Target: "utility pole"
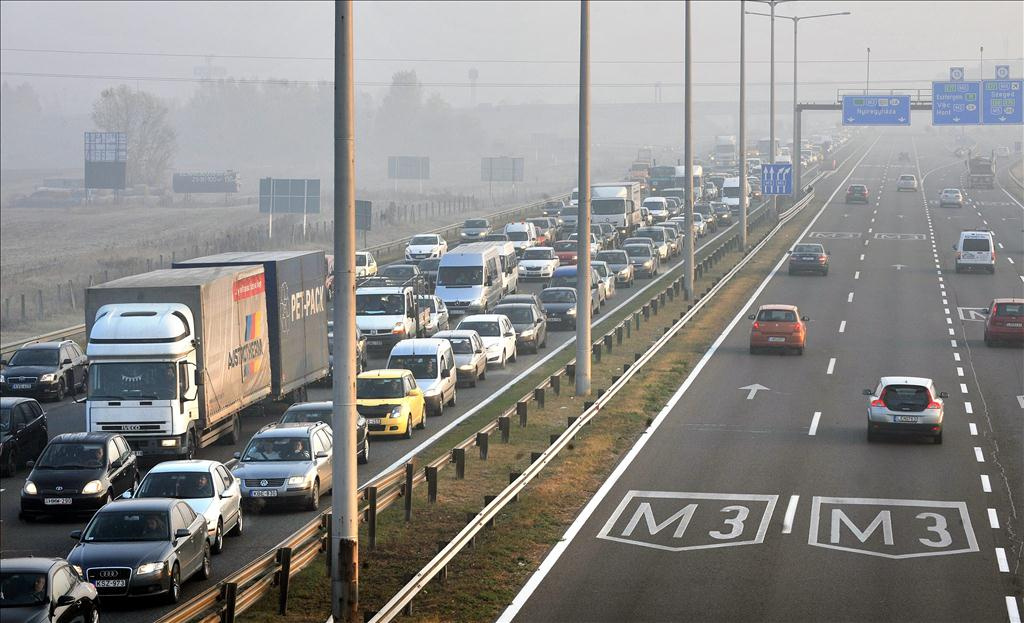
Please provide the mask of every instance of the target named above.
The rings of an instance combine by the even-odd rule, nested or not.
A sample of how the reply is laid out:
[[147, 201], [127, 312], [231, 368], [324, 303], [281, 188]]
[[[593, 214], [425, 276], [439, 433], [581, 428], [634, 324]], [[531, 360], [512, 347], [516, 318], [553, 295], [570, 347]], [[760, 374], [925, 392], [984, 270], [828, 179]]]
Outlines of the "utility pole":
[[591, 375], [591, 307], [590, 216], [590, 165], [589, 158], [590, 136], [590, 103], [589, 99], [590, 83], [589, 14], [590, 0], [580, 0], [579, 124], [578, 138], [579, 142], [578, 171], [577, 272], [576, 360], [575, 364], [575, 396], [585, 396], [590, 393]]
[[983, 59], [984, 47], [980, 45], [979, 52], [979, 80], [983, 80], [984, 78], [983, 63]]
[[[775, 70], [774, 59], [775, 55], [774, 40], [775, 2], [771, 0], [770, 5], [770, 128], [769, 145], [770, 154], [769, 163], [774, 164], [776, 160], [775, 115]], [[772, 210], [773, 216], [777, 221], [778, 217], [777, 195], [772, 194]]]
[[867, 47], [866, 73], [865, 94], [866, 95], [868, 94], [870, 87], [870, 59], [871, 51], [870, 47]]
[[684, 292], [687, 300], [692, 300], [695, 292], [694, 281], [694, 254], [693, 231], [694, 185], [692, 145], [692, 90], [691, 69], [692, 65], [691, 52], [691, 0], [686, 0], [684, 7], [684, 158], [686, 181], [686, 201], [684, 251]]
[[352, 0], [335, 0], [334, 178], [334, 278], [335, 290], [333, 350], [335, 358], [332, 392], [333, 405], [331, 422], [334, 438], [335, 459], [332, 468], [333, 485], [330, 550], [331, 562], [332, 616], [335, 623], [356, 623], [358, 610], [358, 527], [357, 485], [355, 384], [356, 376], [355, 272], [355, 168]]
[[740, 190], [740, 214], [741, 248], [745, 254], [748, 243], [748, 210], [749, 194], [746, 189], [747, 184], [746, 135], [745, 108], [746, 98], [745, 71], [745, 0], [740, 0], [740, 57], [739, 80], [740, 84], [739, 91], [739, 130], [738, 134]]

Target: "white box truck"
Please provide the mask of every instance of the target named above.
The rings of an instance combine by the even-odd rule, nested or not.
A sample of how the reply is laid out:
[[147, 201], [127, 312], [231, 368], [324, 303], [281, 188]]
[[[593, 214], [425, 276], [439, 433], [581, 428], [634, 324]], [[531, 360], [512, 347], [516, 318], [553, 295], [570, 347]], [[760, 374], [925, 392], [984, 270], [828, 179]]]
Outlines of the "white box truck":
[[595, 224], [606, 223], [612, 224], [623, 238], [627, 236], [640, 226], [641, 216], [640, 208], [642, 203], [642, 185], [638, 182], [616, 182], [595, 184], [591, 186], [591, 223]]

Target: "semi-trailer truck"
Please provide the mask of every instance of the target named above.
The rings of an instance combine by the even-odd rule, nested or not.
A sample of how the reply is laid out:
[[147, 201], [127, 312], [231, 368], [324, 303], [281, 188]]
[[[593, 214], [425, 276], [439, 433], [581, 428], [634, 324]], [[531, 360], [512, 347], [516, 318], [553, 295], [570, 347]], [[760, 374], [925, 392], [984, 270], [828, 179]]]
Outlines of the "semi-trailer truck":
[[[123, 433], [137, 455], [159, 458], [192, 458], [197, 450], [221, 440], [238, 443], [241, 431], [240, 412], [269, 399], [302, 395], [305, 386], [326, 377], [329, 371], [322, 253], [315, 253], [270, 259], [271, 254], [253, 254], [249, 261], [208, 258], [210, 266], [165, 269], [119, 279], [89, 288], [86, 293], [87, 354], [90, 360], [90, 390], [86, 400], [86, 430]], [[294, 266], [309, 262], [321, 268], [292, 281]]]
[[995, 174], [995, 158], [984, 156], [972, 156], [967, 162], [967, 166], [969, 174], [969, 188], [985, 188], [990, 189], [994, 188]]

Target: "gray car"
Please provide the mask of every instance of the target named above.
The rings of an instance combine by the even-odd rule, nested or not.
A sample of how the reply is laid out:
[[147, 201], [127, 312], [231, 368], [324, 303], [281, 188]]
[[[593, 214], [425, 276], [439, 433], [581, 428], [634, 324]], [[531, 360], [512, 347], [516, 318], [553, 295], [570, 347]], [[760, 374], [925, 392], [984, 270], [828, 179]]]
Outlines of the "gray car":
[[456, 369], [458, 381], [471, 387], [476, 387], [478, 381], [486, 379], [487, 360], [484, 345], [478, 333], [474, 330], [449, 330], [435, 334], [435, 338], [448, 340], [452, 347]]
[[616, 283], [625, 287], [632, 287], [635, 279], [635, 271], [633, 266], [629, 261], [629, 256], [624, 250], [619, 249], [615, 250], [608, 250], [599, 252], [596, 259], [606, 263], [609, 269], [615, 276]]
[[488, 219], [469, 219], [464, 222], [460, 231], [460, 240], [463, 242], [473, 242], [483, 240], [485, 236], [491, 233], [492, 229]]
[[567, 330], [575, 328], [577, 312], [577, 304], [576, 289], [569, 287], [552, 287], [542, 291], [540, 297], [547, 320], [552, 327]]
[[507, 316], [515, 328], [517, 341], [520, 346], [527, 348], [535, 354], [540, 349], [546, 347], [547, 327], [546, 317], [542, 311], [532, 304], [500, 304], [494, 308], [493, 313]]
[[932, 379], [920, 377], [904, 377], [888, 376], [882, 377], [874, 390], [866, 389], [862, 392], [868, 397], [867, 416], [868, 421], [867, 438], [869, 442], [877, 441], [880, 435], [909, 435], [930, 436], [935, 444], [941, 444], [944, 412], [944, 400], [949, 395], [945, 392], [937, 392]]
[[304, 501], [307, 510], [318, 510], [320, 494], [332, 487], [332, 434], [329, 425], [317, 423], [272, 424], [264, 427], [253, 436], [243, 453], [234, 453], [239, 462], [232, 472], [240, 482], [243, 499], [249, 508], [257, 508], [270, 503]]
[[652, 249], [651, 245], [638, 243], [624, 245], [623, 249], [625, 250], [634, 269], [637, 275], [644, 276], [650, 278], [657, 275], [660, 265], [660, 261], [657, 252]]

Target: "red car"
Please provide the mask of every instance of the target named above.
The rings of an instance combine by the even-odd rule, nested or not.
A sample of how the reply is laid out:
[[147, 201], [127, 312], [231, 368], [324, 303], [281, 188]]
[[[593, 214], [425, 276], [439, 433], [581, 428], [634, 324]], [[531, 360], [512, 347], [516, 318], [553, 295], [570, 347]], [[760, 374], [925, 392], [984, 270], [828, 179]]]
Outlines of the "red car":
[[1020, 342], [1024, 343], [1024, 298], [997, 298], [992, 301], [985, 313], [987, 317], [985, 326], [984, 339], [986, 345], [991, 346], [1000, 341]]
[[555, 254], [558, 259], [561, 266], [567, 266], [576, 265], [578, 258], [577, 242], [574, 240], [564, 240], [554, 243]]
[[770, 304], [761, 306], [756, 314], [752, 314], [747, 318], [754, 321], [751, 327], [749, 349], [752, 354], [761, 349], [795, 350], [796, 354], [802, 355], [806, 342], [806, 327], [805, 322], [810, 319], [805, 316], [801, 317], [798, 308], [792, 305]]

